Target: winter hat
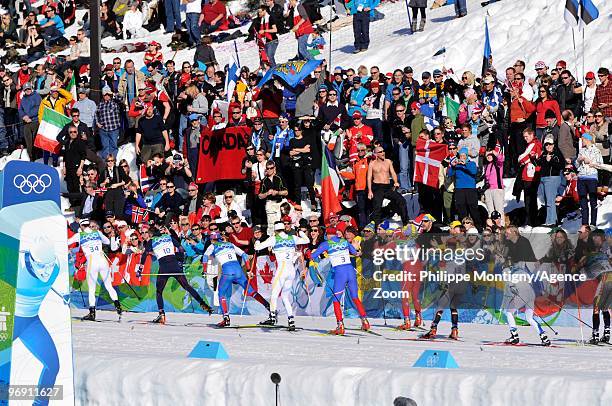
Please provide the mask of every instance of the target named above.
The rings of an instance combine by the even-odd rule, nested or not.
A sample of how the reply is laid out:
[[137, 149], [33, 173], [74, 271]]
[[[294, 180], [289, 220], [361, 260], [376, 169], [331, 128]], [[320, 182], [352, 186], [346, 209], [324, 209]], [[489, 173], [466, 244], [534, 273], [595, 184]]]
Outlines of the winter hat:
[[413, 68], [410, 66], [406, 66], [403, 70], [403, 71], [405, 74], [408, 73], [413, 73]]
[[354, 84], [361, 83], [361, 78], [357, 76], [355, 76], [354, 78], [353, 76], [352, 83]]
[[373, 221], [369, 223], [363, 228], [364, 233], [366, 231], [368, 231], [375, 232], [375, 223]]
[[535, 67], [536, 70], [541, 69], [545, 69], [546, 67], [546, 66], [545, 62], [541, 61], [537, 61], [539, 62], [536, 62]]
[[491, 219], [496, 220], [501, 218], [501, 214], [497, 211], [493, 211], [490, 216]]
[[594, 72], [590, 71], [586, 73], [585, 78], [586, 79], [594, 79], [595, 77], [595, 76]]
[[102, 94], [104, 95], [108, 94], [113, 95], [113, 91], [109, 88], [111, 87], [105, 86], [103, 89]]
[[194, 121], [199, 120], [200, 116], [198, 114], [194, 113], [190, 114], [188, 118], [189, 118], [189, 121]]
[[79, 225], [82, 226], [87, 226], [91, 223], [90, 222], [88, 218], [83, 218], [79, 220]]
[[284, 225], [282, 221], [277, 221], [279, 222], [275, 222], [274, 227], [274, 231], [280, 231], [284, 230]]
[[550, 136], [546, 136], [543, 143], [544, 145], [549, 144], [550, 144], [554, 145], [554, 141], [553, 137], [549, 135]]
[[439, 69], [435, 69], [433, 72], [433, 76], [438, 76], [442, 75], [442, 71]]
[[329, 235], [335, 236], [337, 232], [337, 229], [334, 227], [327, 227], [326, 230], [326, 234]]
[[483, 109], [481, 106], [477, 105], [472, 109], [472, 114], [478, 114], [482, 113]]
[[431, 76], [430, 72], [426, 71], [422, 73], [422, 79], [427, 79], [431, 77]]
[[588, 140], [592, 142], [593, 140], [593, 138], [591, 134], [587, 133], [584, 133], [580, 136], [583, 138]]
[[464, 154], [467, 156], [468, 154], [468, 148], [466, 147], [462, 147], [458, 152], [459, 155]]
[[467, 230], [466, 234], [469, 235], [478, 235], [478, 230], [475, 228], [469, 228], [471, 229]]
[[464, 91], [464, 94], [466, 98], [471, 97], [476, 95], [475, 89], [469, 88]]
[[328, 88], [327, 85], [323, 84], [321, 84], [318, 89], [319, 91], [324, 90], [326, 90], [327, 92]]
[[24, 91], [28, 89], [32, 89], [32, 86], [30, 82], [26, 82], [23, 86], [23, 89]]
[[567, 66], [567, 65], [566, 61], [562, 60], [559, 60], [556, 64], [555, 66], [561, 66], [564, 70]]
[[496, 82], [492, 75], [488, 75], [483, 78], [483, 83], [487, 84]]
[[548, 109], [545, 113], [545, 119], [555, 119], [556, 117], [556, 115], [553, 110]]

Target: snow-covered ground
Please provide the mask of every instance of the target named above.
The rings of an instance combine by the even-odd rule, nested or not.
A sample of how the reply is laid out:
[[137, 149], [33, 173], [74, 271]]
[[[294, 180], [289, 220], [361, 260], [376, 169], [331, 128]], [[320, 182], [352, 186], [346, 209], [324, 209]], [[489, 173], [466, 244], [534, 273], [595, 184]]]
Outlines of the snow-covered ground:
[[[553, 347], [528, 346], [516, 347], [484, 345], [485, 341], [499, 341], [508, 337], [507, 325], [460, 325], [460, 343], [442, 339], [435, 342], [412, 341], [419, 333], [393, 331], [394, 320], [385, 328], [383, 320], [371, 320], [374, 330], [382, 337], [358, 331], [359, 320], [347, 320], [349, 337], [336, 337], [322, 334], [336, 324], [333, 318], [297, 317], [297, 326], [304, 328], [295, 332], [251, 328], [219, 330], [207, 325], [218, 321], [219, 316], [169, 314], [167, 326], [142, 324], [156, 316], [151, 313], [125, 314], [122, 323], [73, 321], [76, 396], [80, 405], [94, 406], [129, 405], [216, 405], [274, 405], [274, 387], [269, 378], [271, 373], [278, 372], [282, 378], [280, 389], [281, 404], [286, 406], [327, 405], [376, 406], [391, 405], [395, 396], [407, 396], [416, 400], [420, 406], [595, 405], [612, 405], [611, 345], [581, 346], [575, 343], [581, 337], [579, 328], [558, 328], [559, 336], [552, 337]], [[411, 367], [422, 352], [428, 349], [450, 351], [458, 364], [458, 369], [424, 369]], [[229, 361], [199, 360], [186, 357], [199, 340], [222, 342], [230, 357]], [[531, 327], [519, 327], [519, 333], [526, 343], [538, 343], [539, 339]], [[231, 322], [238, 325], [255, 324], [260, 318], [235, 316]], [[110, 312], [98, 312], [98, 319], [115, 320], [117, 316]], [[443, 337], [450, 331], [449, 323], [441, 323], [438, 332]], [[84, 311], [74, 310], [73, 317], [82, 316]], [[286, 323], [285, 315], [280, 315], [280, 322]]]
[[[503, 77], [505, 68], [512, 65], [517, 58], [526, 61], [527, 77], [535, 75], [534, 66], [537, 61], [543, 60], [551, 67], [560, 59], [566, 60], [569, 68], [583, 78], [582, 61], [583, 49], [586, 70], [595, 70], [600, 66], [610, 66], [612, 61], [609, 31], [612, 11], [612, 3], [604, 0], [592, 0], [599, 9], [600, 17], [588, 26], [584, 33], [584, 47], [581, 32], [575, 31], [576, 53], [574, 53], [571, 28], [565, 24], [563, 17], [565, 2], [560, 0], [503, 0], [485, 7], [480, 6], [481, 0], [468, 0], [468, 17], [455, 20], [453, 5], [427, 11], [427, 23], [424, 31], [410, 36], [405, 2], [383, 4], [379, 9], [385, 17], [372, 23], [370, 29], [371, 46], [366, 53], [353, 54], [353, 33], [351, 23], [333, 32], [331, 40], [331, 67], [338, 66], [357, 68], [361, 64], [368, 66], [378, 65], [383, 72], [410, 65], [419, 76], [422, 71], [446, 66], [457, 72], [468, 70], [479, 73], [481, 69], [484, 44], [484, 16], [489, 14], [489, 28], [494, 67], [498, 68], [498, 74]], [[179, 67], [183, 60], [193, 61], [194, 50], [181, 50], [176, 54], [166, 46], [171, 40], [170, 35], [158, 31], [138, 41], [156, 40], [163, 45], [163, 52], [166, 59], [173, 58]], [[254, 42], [244, 43], [244, 37], [236, 40], [239, 62], [254, 69], [259, 63], [257, 47]], [[275, 60], [283, 62], [297, 54], [297, 40], [290, 32], [281, 38]], [[221, 66], [231, 62], [236, 56], [234, 41], [214, 45], [217, 58]], [[110, 63], [114, 57], [131, 58], [141, 67], [144, 54], [108, 53], [103, 55], [104, 63]], [[108, 38], [103, 41], [104, 46], [119, 45], [123, 42]], [[329, 33], [323, 35], [328, 43], [323, 52], [324, 58], [329, 58]], [[440, 48], [445, 48], [447, 52], [437, 57], [432, 57]], [[248, 25], [239, 29], [246, 34]]]

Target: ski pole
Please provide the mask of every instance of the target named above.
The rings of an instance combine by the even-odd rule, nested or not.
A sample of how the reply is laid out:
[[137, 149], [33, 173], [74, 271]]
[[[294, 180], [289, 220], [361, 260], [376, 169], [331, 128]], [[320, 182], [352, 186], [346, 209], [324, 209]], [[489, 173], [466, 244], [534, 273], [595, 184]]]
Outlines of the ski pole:
[[318, 271], [318, 265], [317, 263], [313, 261], [313, 262], [315, 269], [315, 273], [319, 279], [321, 283], [325, 285], [330, 291], [336, 300], [340, 303], [341, 303], [340, 299], [337, 296], [335, 292], [333, 292], [333, 290], [329, 285], [325, 283], [320, 274]]
[[549, 300], [549, 302], [555, 305], [559, 310], [564, 311], [569, 315], [583, 324], [587, 327], [591, 329], [593, 329], [593, 327], [579, 318], [575, 316], [562, 307], [555, 303]]
[[243, 297], [243, 301], [242, 303], [240, 316], [242, 317], [246, 301], [246, 298], [248, 294], [248, 288], [250, 284], [251, 276], [249, 276], [249, 274], [252, 275], [254, 265], [256, 264], [256, 255], [254, 255], [251, 264], [251, 268], [248, 275], [247, 282]]
[[[140, 296], [138, 295], [131, 285], [125, 278], [124, 274], [121, 274], [122, 278], [123, 281], [127, 284], [130, 289], [134, 294], [137, 298], [139, 300], [141, 300]], [[103, 253], [110, 265], [112, 262], [106, 254], [107, 253]], [[132, 254], [129, 254], [128, 258], [131, 264]]]
[[514, 292], [513, 293], [523, 301], [526, 307], [527, 308], [533, 311], [534, 315], [538, 317], [555, 335], [558, 335], [558, 332], [553, 328], [540, 316], [536, 314], [535, 309], [534, 309], [528, 305], [526, 301], [518, 294], [518, 291]]

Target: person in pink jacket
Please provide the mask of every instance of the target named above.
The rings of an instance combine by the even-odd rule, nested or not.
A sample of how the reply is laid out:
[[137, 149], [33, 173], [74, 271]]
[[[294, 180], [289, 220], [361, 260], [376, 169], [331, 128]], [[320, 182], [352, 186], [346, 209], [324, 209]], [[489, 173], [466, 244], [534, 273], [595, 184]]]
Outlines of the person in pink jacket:
[[[485, 203], [489, 214], [495, 211], [500, 213], [504, 213], [504, 193], [503, 174], [504, 156], [498, 145], [496, 148], [488, 150], [485, 158], [486, 160], [483, 171], [485, 184]], [[502, 215], [501, 220], [503, 225], [504, 218]]]

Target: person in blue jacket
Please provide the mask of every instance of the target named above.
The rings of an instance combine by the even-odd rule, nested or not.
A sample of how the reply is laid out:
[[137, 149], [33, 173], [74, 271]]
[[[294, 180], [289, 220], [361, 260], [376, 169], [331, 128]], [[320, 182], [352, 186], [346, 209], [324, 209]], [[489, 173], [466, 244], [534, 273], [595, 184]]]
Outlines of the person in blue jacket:
[[353, 86], [349, 94], [349, 98], [348, 115], [352, 117], [354, 112], [359, 111], [365, 117], [366, 113], [362, 106], [364, 103], [365, 98], [369, 92], [363, 85], [360, 78], [356, 75], [353, 79]]
[[354, 53], [362, 52], [367, 50], [370, 42], [369, 33], [369, 27], [371, 19], [371, 11], [375, 8], [374, 1], [376, 0], [353, 0], [346, 5], [353, 18], [354, 48]]
[[362, 330], [367, 331], [371, 328], [367, 319], [365, 310], [358, 294], [356, 270], [351, 261], [351, 256], [357, 256], [362, 255], [346, 239], [338, 237], [335, 228], [327, 228], [327, 239], [323, 241], [311, 255], [311, 259], [315, 260], [325, 252], [327, 252], [334, 273], [333, 302], [334, 311], [337, 321], [337, 328], [329, 333], [335, 335], [344, 335], [345, 331], [343, 320], [343, 314], [340, 302], [340, 298], [344, 295], [345, 288], [348, 288], [351, 299], [360, 316], [362, 323]]
[[474, 161], [468, 160], [468, 149], [464, 147], [459, 150], [458, 160], [454, 160], [449, 168], [447, 176], [455, 178], [455, 191], [454, 196], [455, 202], [455, 206], [460, 218], [465, 218], [468, 213], [478, 228], [482, 225], [478, 209], [478, 193], [476, 187], [476, 182], [478, 171], [477, 165]]

